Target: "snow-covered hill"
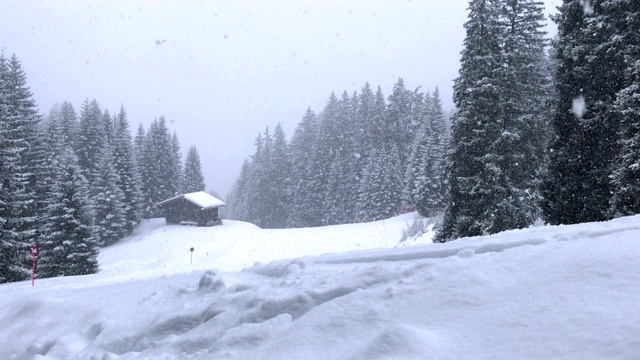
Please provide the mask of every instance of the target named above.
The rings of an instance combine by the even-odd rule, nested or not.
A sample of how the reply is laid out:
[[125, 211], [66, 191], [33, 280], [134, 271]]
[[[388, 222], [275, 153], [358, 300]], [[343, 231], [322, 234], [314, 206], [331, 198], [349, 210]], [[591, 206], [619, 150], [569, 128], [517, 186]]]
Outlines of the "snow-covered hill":
[[[0, 285], [0, 359], [637, 359], [640, 355], [640, 215], [602, 223], [554, 227], [540, 227], [440, 244], [395, 247], [403, 229], [415, 215], [407, 215], [382, 222], [319, 228], [280, 230], [263, 230], [246, 223], [228, 221], [222, 226], [210, 228], [167, 226], [158, 220], [143, 223], [133, 236], [100, 253], [101, 273], [87, 276], [37, 280], [34, 288], [27, 282]], [[189, 247], [195, 248], [191, 265]]]

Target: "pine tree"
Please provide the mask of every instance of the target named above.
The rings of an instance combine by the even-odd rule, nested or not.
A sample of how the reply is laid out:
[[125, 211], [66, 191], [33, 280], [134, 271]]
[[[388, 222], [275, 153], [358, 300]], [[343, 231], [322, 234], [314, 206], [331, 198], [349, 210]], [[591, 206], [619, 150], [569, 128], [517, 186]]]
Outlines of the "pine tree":
[[113, 165], [113, 161], [111, 148], [107, 146], [103, 150], [99, 157], [99, 161], [90, 191], [92, 198], [92, 203], [95, 219], [94, 235], [99, 246], [105, 246], [110, 245], [116, 242], [126, 235], [128, 226], [126, 216], [125, 205], [123, 202], [124, 197], [118, 184], [120, 181], [119, 177]]
[[52, 168], [55, 173], [55, 180], [49, 198], [50, 204], [47, 208], [46, 222], [43, 228], [43, 236], [39, 246], [40, 252], [38, 266], [38, 274], [42, 277], [66, 276], [90, 274], [98, 271], [97, 255], [99, 251], [95, 244], [93, 233], [93, 219], [88, 198], [88, 183], [81, 173], [75, 156], [69, 148], [62, 149], [62, 154], [54, 159]]
[[26, 84], [26, 75], [15, 55], [8, 60], [0, 54], [0, 141], [0, 173], [0, 234], [2, 253], [0, 260], [0, 282], [17, 281], [28, 277], [30, 265], [26, 256], [28, 247], [37, 237], [37, 228], [38, 224], [35, 189], [33, 185], [34, 175], [38, 172], [39, 160], [36, 143], [38, 139], [37, 127], [40, 120], [32, 95]]
[[314, 112], [308, 107], [301, 121], [296, 128], [289, 144], [288, 159], [290, 166], [287, 184], [287, 194], [290, 201], [290, 208], [288, 224], [292, 227], [301, 227], [310, 224], [314, 221], [315, 215], [311, 207], [311, 199], [312, 193], [310, 180], [314, 170], [313, 163], [313, 146], [316, 142], [316, 138], [318, 135], [318, 121]]
[[66, 101], [61, 104], [57, 120], [59, 124], [61, 141], [66, 146], [71, 148], [75, 148], [75, 143], [78, 124], [78, 119], [75, 111], [71, 103]]
[[[414, 172], [413, 190], [410, 194], [415, 204], [417, 211], [423, 216], [431, 216], [443, 210], [445, 202], [445, 166], [448, 132], [438, 88], [431, 94], [427, 94], [424, 99], [424, 121], [417, 135], [412, 156]], [[406, 183], [411, 184], [408, 178]]]
[[102, 112], [98, 103], [95, 99], [90, 102], [86, 99], [82, 106], [79, 123], [77, 129], [75, 149], [78, 157], [78, 163], [85, 177], [89, 182], [90, 188], [95, 181], [94, 177], [97, 172], [97, 168], [100, 154], [106, 144], [104, 129], [104, 120]]
[[179, 178], [179, 170], [176, 160], [176, 147], [172, 137], [167, 128], [165, 118], [161, 116], [160, 118], [153, 121], [145, 137], [142, 153], [141, 166], [141, 174], [144, 180], [143, 188], [146, 198], [143, 203], [150, 216], [162, 216], [161, 212], [155, 209], [155, 205], [160, 202], [175, 196], [179, 193], [179, 185], [177, 181]]
[[271, 193], [270, 200], [270, 228], [284, 228], [287, 226], [288, 212], [288, 200], [286, 194], [287, 179], [289, 175], [289, 164], [287, 158], [288, 146], [282, 126], [278, 123], [274, 131], [273, 144], [271, 152], [271, 162], [268, 176], [268, 180], [271, 185], [269, 188]]
[[142, 124], [139, 124], [134, 141], [134, 155], [136, 167], [138, 170], [140, 177], [140, 192], [139, 196], [141, 215], [144, 218], [148, 219], [152, 217], [155, 204], [153, 197], [154, 186], [157, 182], [156, 175], [153, 171], [153, 165], [152, 161], [153, 157], [152, 149], [149, 140]]
[[179, 140], [177, 135], [174, 130], [171, 140], [172, 160], [172, 164], [173, 172], [171, 176], [171, 181], [176, 189], [176, 194], [185, 192], [183, 188], [184, 186], [184, 176], [182, 162], [182, 157]]
[[127, 233], [131, 233], [135, 225], [138, 224], [141, 218], [141, 210], [140, 177], [134, 156], [134, 150], [130, 132], [128, 119], [123, 105], [116, 117], [113, 148], [113, 163], [114, 169], [117, 175], [117, 185], [122, 195], [126, 221], [125, 229]]
[[327, 191], [324, 198], [323, 208], [325, 212], [324, 224], [336, 224], [352, 222], [355, 218], [358, 181], [359, 176], [357, 166], [356, 147], [354, 142], [357, 133], [356, 126], [356, 113], [353, 101], [345, 90], [337, 106], [335, 117], [335, 122], [332, 126], [333, 135], [331, 138], [334, 142], [331, 147], [333, 154], [328, 168], [327, 179]]
[[[580, 0], [565, 0], [554, 20], [558, 25], [558, 37], [554, 44], [556, 59], [556, 91], [558, 98], [552, 124], [554, 135], [550, 148], [549, 168], [543, 186], [543, 214], [546, 221], [552, 224], [566, 224], [605, 220], [611, 217], [611, 195], [615, 190], [612, 174], [615, 170], [616, 158], [620, 156], [620, 143], [618, 137], [623, 116], [614, 101], [627, 80], [626, 66], [624, 52], [619, 51], [620, 40], [624, 38], [620, 29], [610, 26], [613, 18], [618, 18], [621, 14], [614, 13], [625, 8], [616, 2], [604, 1], [593, 1], [593, 11], [586, 12]], [[587, 105], [584, 112], [576, 108], [577, 101]], [[613, 11], [611, 19], [607, 15], [608, 11]]]
[[200, 158], [196, 147], [193, 145], [188, 149], [187, 155], [184, 166], [184, 187], [183, 189], [185, 193], [188, 193], [200, 191], [205, 191], [205, 186], [204, 177], [202, 173]]
[[313, 157], [312, 162], [313, 172], [309, 180], [311, 182], [310, 187], [309, 205], [308, 212], [311, 223], [306, 226], [318, 226], [327, 224], [328, 216], [326, 206], [326, 201], [329, 191], [329, 171], [334, 161], [339, 147], [338, 134], [338, 100], [334, 93], [332, 92], [324, 109], [319, 118], [320, 121], [318, 131], [318, 135], [315, 140], [312, 151]]
[[497, 191], [502, 174], [496, 155], [489, 150], [502, 133], [497, 120], [501, 115], [500, 110], [500, 92], [497, 71], [501, 64], [501, 53], [500, 40], [503, 35], [498, 20], [498, 3], [493, 0], [472, 0], [469, 4], [469, 13], [468, 20], [465, 24], [466, 34], [461, 60], [461, 68], [454, 86], [454, 101], [459, 111], [453, 117], [452, 146], [448, 169], [448, 190], [449, 196], [442, 227], [437, 235], [437, 241], [446, 241], [460, 237], [482, 235], [498, 230], [491, 223], [496, 205], [504, 198], [504, 194]]

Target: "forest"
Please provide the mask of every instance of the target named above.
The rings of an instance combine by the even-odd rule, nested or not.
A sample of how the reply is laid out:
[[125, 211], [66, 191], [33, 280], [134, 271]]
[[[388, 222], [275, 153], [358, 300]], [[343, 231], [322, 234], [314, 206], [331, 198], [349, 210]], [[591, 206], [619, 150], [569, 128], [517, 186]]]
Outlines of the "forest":
[[115, 243], [130, 233], [142, 219], [161, 215], [155, 208], [156, 203], [183, 192], [203, 191], [205, 187], [199, 155], [195, 146], [190, 146], [183, 166], [177, 133], [170, 134], [163, 116], [154, 120], [146, 131], [141, 123], [133, 138], [124, 105], [112, 116], [107, 109], [102, 110], [96, 100], [84, 100], [78, 116], [72, 104], [65, 102], [53, 108], [45, 119], [39, 114], [26, 81], [26, 75], [16, 55], [8, 59], [1, 54], [0, 59], [0, 283], [24, 280], [31, 276], [31, 260], [27, 250], [31, 244], [37, 243], [40, 250], [38, 257], [38, 277], [51, 277], [90, 274], [98, 271], [97, 257], [100, 248]]
[[380, 220], [412, 209], [427, 217], [442, 217], [437, 239], [443, 242], [462, 237], [484, 235], [530, 226], [539, 219], [549, 224], [569, 224], [610, 219], [640, 212], [640, 163], [638, 157], [640, 118], [640, 1], [565, 1], [553, 19], [560, 29], [554, 40], [547, 39], [543, 4], [536, 1], [492, 0], [471, 0], [464, 44], [454, 90], [455, 112], [448, 122], [436, 87], [433, 92], [407, 89], [400, 78], [386, 100], [379, 87], [375, 93], [367, 82], [359, 94], [343, 92], [339, 99], [333, 92], [319, 115], [308, 108], [288, 144], [279, 124], [271, 135], [268, 129], [257, 137], [255, 154], [245, 161], [240, 176], [227, 200], [229, 216], [270, 228], [303, 227]]

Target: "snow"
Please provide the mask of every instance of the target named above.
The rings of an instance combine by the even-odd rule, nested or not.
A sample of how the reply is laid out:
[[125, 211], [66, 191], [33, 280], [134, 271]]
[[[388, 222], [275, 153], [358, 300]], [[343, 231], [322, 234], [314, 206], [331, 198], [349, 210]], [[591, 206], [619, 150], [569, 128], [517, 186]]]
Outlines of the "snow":
[[182, 195], [163, 201], [159, 204], [165, 203], [177, 198], [183, 197], [193, 203], [199, 206], [203, 209], [224, 206], [225, 204], [224, 202], [209, 194], [203, 191], [198, 191], [200, 192], [195, 192]]
[[[224, 225], [207, 228], [166, 225], [159, 218], [143, 223], [131, 237], [100, 252], [101, 272], [93, 275], [37, 280], [34, 288], [29, 281], [0, 285], [0, 358], [5, 359], [636, 359], [640, 351], [640, 260], [640, 215], [606, 222], [566, 226], [540, 226], [483, 237], [461, 239], [452, 243], [397, 246], [402, 232], [417, 215], [408, 214], [379, 222], [304, 229], [264, 230], [243, 222], [225, 221]], [[428, 232], [421, 241], [427, 242], [433, 232]], [[195, 247], [192, 265], [189, 249]]]
[[583, 117], [586, 112], [586, 105], [584, 97], [581, 94], [581, 96], [574, 98], [572, 102], [572, 111], [576, 117], [580, 119]]

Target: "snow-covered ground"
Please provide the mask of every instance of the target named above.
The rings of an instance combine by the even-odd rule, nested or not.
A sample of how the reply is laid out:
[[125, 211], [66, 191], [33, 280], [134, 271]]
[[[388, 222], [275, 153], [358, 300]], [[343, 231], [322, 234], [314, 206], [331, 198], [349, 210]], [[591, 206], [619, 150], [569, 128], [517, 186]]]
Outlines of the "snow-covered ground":
[[[227, 221], [221, 226], [206, 228], [164, 225], [161, 220], [146, 221], [132, 236], [102, 251], [99, 258], [102, 271], [96, 275], [37, 280], [34, 288], [30, 281], [0, 285], [0, 359], [640, 359], [640, 216], [574, 226], [538, 227], [446, 243], [396, 247], [401, 234], [415, 213], [381, 222], [305, 229], [263, 230], [247, 223]], [[419, 241], [430, 242], [430, 232]], [[194, 246], [192, 265], [189, 249]]]

